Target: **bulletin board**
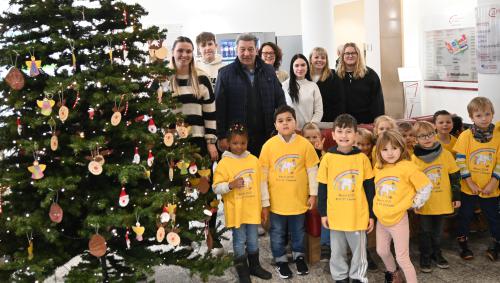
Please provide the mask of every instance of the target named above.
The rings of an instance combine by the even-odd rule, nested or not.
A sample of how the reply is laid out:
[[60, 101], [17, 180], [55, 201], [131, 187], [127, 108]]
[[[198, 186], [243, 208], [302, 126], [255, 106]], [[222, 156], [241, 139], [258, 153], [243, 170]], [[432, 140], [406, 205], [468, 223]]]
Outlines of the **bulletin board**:
[[473, 82], [477, 81], [475, 31], [474, 27], [462, 28], [429, 31], [425, 32], [425, 80], [447, 81], [468, 82]]

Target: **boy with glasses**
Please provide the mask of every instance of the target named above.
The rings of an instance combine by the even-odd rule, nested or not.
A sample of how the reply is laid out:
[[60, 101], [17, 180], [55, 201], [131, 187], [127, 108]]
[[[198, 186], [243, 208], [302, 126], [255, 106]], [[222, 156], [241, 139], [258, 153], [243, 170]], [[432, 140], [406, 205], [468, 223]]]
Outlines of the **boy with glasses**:
[[431, 123], [424, 121], [419, 121], [415, 123], [413, 130], [417, 137], [412, 160], [427, 176], [431, 180], [433, 187], [430, 197], [422, 208], [416, 210], [416, 213], [420, 215], [420, 226], [421, 226], [419, 238], [420, 260], [420, 268], [422, 272], [427, 273], [432, 272], [431, 262], [435, 261], [438, 267], [443, 269], [449, 267], [448, 261], [442, 256], [440, 245], [444, 216], [453, 213], [454, 209], [460, 207], [460, 171], [455, 162], [453, 155], [440, 144], [436, 139], [435, 128]]

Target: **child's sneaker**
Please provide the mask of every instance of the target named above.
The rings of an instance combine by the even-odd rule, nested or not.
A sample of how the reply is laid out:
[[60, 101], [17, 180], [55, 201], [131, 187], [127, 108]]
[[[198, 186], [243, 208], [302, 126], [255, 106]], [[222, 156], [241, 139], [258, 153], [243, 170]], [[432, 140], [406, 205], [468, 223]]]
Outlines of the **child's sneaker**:
[[297, 274], [300, 275], [307, 275], [309, 272], [307, 265], [305, 261], [304, 256], [298, 256], [295, 260], [296, 265], [297, 269]]
[[441, 252], [434, 253], [431, 257], [432, 260], [435, 261], [437, 266], [442, 269], [446, 269], [449, 268], [449, 264], [447, 260], [443, 257]]
[[391, 272], [387, 271], [385, 273], [385, 283], [403, 283], [403, 276], [398, 268], [395, 272]]
[[287, 279], [292, 277], [292, 272], [289, 267], [287, 262], [277, 262], [275, 268], [278, 273], [279, 277], [283, 279]]
[[460, 255], [462, 259], [467, 260], [473, 259], [473, 253], [468, 247], [467, 238], [464, 236], [456, 238], [461, 249]]
[[420, 259], [420, 270], [424, 273], [428, 273], [432, 272], [431, 261], [431, 260], [430, 256], [428, 256], [424, 255], [423, 257], [421, 254]]
[[488, 258], [492, 261], [496, 261], [498, 258], [498, 254], [500, 251], [500, 243], [498, 242], [493, 242], [493, 244], [488, 248], [487, 253]]

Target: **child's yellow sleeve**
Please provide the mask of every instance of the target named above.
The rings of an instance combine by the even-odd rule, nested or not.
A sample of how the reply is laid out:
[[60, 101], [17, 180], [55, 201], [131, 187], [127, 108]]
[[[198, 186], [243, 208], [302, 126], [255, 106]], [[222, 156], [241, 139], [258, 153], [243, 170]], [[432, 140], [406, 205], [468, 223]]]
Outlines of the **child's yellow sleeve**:
[[306, 153], [305, 160], [306, 170], [315, 166], [319, 163], [319, 159], [317, 154], [316, 151], [312, 145], [308, 142], [306, 146]]
[[373, 168], [371, 162], [366, 155], [363, 154], [362, 156], [363, 160], [364, 178], [365, 180], [368, 179], [374, 178]]

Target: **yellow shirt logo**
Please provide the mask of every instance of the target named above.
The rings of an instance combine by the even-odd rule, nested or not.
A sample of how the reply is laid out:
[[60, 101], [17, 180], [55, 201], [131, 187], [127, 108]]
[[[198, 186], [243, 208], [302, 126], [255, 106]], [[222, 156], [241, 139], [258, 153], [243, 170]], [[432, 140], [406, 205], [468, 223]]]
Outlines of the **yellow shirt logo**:
[[334, 187], [341, 191], [353, 191], [356, 185], [356, 178], [359, 174], [359, 170], [348, 170], [343, 172], [336, 176], [334, 180]]
[[280, 173], [281, 174], [293, 174], [295, 170], [297, 164], [296, 160], [299, 159], [299, 155], [295, 154], [289, 154], [281, 157], [277, 159], [274, 166], [276, 171]]
[[391, 195], [392, 194], [396, 191], [397, 187], [396, 183], [400, 182], [398, 177], [390, 176], [381, 179], [376, 183], [376, 192], [377, 190], [379, 196], [388, 198], [392, 198]]

